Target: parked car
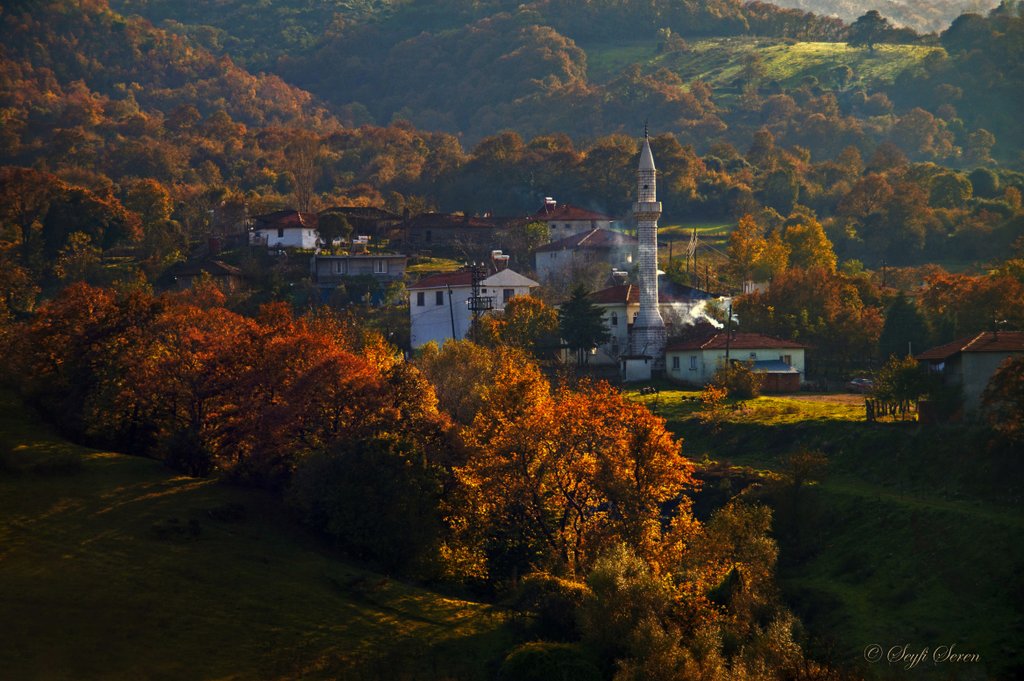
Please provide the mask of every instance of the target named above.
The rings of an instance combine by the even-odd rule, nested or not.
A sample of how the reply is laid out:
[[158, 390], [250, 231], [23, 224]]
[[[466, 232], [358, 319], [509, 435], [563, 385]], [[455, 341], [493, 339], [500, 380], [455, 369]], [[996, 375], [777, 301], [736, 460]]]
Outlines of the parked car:
[[866, 378], [854, 378], [845, 385], [849, 391], [857, 393], [867, 393], [872, 391], [874, 387], [874, 383], [872, 379]]

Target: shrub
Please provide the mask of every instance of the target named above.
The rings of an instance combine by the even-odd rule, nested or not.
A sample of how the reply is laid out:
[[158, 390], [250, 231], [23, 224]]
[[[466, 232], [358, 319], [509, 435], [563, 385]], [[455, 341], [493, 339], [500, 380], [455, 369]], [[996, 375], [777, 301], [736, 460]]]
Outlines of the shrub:
[[538, 641], [523, 644], [515, 648], [506, 658], [501, 667], [498, 678], [502, 681], [601, 681], [603, 677], [599, 669], [579, 645]]
[[726, 390], [729, 397], [739, 399], [749, 399], [759, 396], [764, 378], [752, 370], [752, 364], [748, 362], [732, 362], [721, 366], [716, 371], [712, 379], [713, 384]]
[[584, 584], [564, 579], [546, 573], [536, 572], [524, 577], [510, 595], [509, 606], [517, 611], [532, 613], [536, 617], [539, 636], [548, 639], [568, 641], [579, 639], [579, 634], [576, 621], [578, 609], [590, 592]]

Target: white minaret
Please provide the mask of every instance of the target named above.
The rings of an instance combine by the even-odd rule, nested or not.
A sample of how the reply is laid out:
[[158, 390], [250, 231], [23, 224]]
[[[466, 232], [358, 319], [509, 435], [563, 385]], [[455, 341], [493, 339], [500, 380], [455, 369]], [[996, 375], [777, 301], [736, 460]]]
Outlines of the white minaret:
[[654, 357], [653, 369], [664, 369], [664, 350], [666, 339], [665, 325], [659, 310], [658, 299], [658, 263], [657, 222], [662, 210], [661, 202], [657, 201], [656, 186], [656, 170], [646, 130], [637, 173], [637, 200], [633, 208], [637, 226], [639, 264], [640, 308], [632, 330], [632, 353]]

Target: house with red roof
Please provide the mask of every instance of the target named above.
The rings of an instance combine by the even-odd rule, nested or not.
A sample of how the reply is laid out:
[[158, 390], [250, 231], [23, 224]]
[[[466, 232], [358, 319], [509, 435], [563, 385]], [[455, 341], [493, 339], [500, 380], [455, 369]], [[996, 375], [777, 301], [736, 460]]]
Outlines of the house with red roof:
[[638, 242], [635, 237], [606, 228], [596, 228], [557, 240], [540, 247], [534, 251], [535, 271], [541, 282], [557, 285], [563, 278], [570, 279], [574, 271], [597, 263], [607, 264], [609, 271], [616, 269], [627, 271], [631, 269], [637, 257]]
[[805, 370], [805, 351], [809, 348], [802, 344], [757, 333], [733, 331], [719, 331], [711, 335], [668, 343], [666, 350], [666, 375], [673, 380], [699, 385], [703, 385], [709, 382], [718, 368], [728, 362], [737, 361], [751, 362], [753, 371], [764, 374], [763, 392], [798, 392]]
[[463, 339], [467, 336], [472, 322], [474, 305], [489, 311], [503, 311], [507, 302], [516, 297], [527, 295], [540, 284], [499, 264], [497, 271], [491, 268], [479, 282], [479, 293], [474, 302], [472, 271], [468, 269], [426, 276], [408, 288], [410, 299], [410, 336], [412, 349], [416, 349], [432, 341], [440, 345], [450, 338]]
[[264, 245], [271, 249], [294, 248], [312, 250], [319, 246], [319, 236], [317, 231], [318, 219], [317, 214], [292, 210], [283, 210], [253, 217], [250, 235], [250, 243], [254, 245]]
[[951, 386], [960, 386], [963, 392], [965, 411], [978, 411], [981, 405], [981, 397], [992, 376], [1006, 359], [1024, 356], [1024, 332], [1010, 331], [986, 331], [926, 350], [915, 357], [918, 362], [942, 376], [945, 384]]
[[568, 204], [560, 204], [552, 198], [547, 197], [542, 208], [530, 218], [534, 221], [544, 221], [548, 225], [549, 240], [554, 241], [595, 229], [610, 229], [615, 219], [610, 216]]

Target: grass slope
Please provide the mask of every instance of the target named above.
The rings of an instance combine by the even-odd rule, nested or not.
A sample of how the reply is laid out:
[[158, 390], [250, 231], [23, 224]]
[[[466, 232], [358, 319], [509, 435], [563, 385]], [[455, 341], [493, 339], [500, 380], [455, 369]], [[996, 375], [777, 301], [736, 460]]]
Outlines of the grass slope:
[[776, 80], [786, 88], [798, 86], [806, 77], [812, 76], [824, 83], [833, 83], [835, 67], [849, 66], [854, 73], [848, 86], [864, 86], [872, 89], [880, 85], [892, 83], [900, 73], [909, 69], [919, 68], [926, 57], [933, 52], [943, 53], [942, 48], [918, 45], [878, 45], [874, 50], [850, 47], [844, 43], [806, 42], [790, 42], [769, 38], [727, 37], [688, 41], [688, 51], [659, 55], [652, 41], [632, 42], [608, 45], [586, 45], [589, 77], [598, 82], [608, 81], [630, 64], [639, 63], [648, 67], [664, 67], [677, 73], [686, 82], [696, 79], [706, 81], [716, 90], [728, 90], [752, 57], [760, 59], [762, 76], [765, 81]]
[[32, 420], [9, 394], [0, 394], [0, 671], [6, 679], [178, 679], [333, 678], [362, 679], [489, 678], [489, 666], [512, 644], [502, 616], [486, 606], [440, 596], [349, 565], [329, 555], [315, 540], [285, 518], [281, 505], [271, 495], [173, 475], [158, 462], [74, 446], [53, 436]]
[[[666, 418], [670, 427], [684, 438], [684, 452], [710, 471], [735, 470], [738, 476], [749, 477], [751, 472], [784, 473], [783, 457], [801, 446], [822, 449], [829, 458], [826, 476], [797, 499], [787, 486], [769, 482], [758, 496], [775, 507], [780, 554], [779, 572], [785, 596], [810, 632], [813, 652], [856, 667], [870, 678], [1012, 679], [1024, 673], [1024, 521], [1019, 453], [987, 451], [980, 433], [965, 426], [924, 430], [911, 423], [865, 424], [862, 400], [854, 396], [760, 397], [728, 412], [718, 433], [697, 422], [698, 392], [666, 389], [657, 395], [640, 397]], [[927, 662], [909, 671], [903, 664], [866, 663], [862, 656], [869, 643], [889, 648], [909, 644], [911, 653], [931, 648]], [[930, 656], [937, 647], [953, 645], [958, 652], [980, 654], [980, 661], [933, 663]], [[714, 477], [715, 482], [728, 489], [730, 480]]]

